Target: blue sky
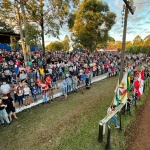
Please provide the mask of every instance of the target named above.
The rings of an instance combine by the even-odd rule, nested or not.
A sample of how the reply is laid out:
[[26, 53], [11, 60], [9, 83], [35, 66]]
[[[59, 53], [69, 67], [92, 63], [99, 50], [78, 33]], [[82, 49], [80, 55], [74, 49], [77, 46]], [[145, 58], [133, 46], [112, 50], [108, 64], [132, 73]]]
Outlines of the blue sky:
[[[128, 20], [127, 31], [127, 35], [126, 37], [127, 41], [132, 41], [136, 35], [140, 35], [143, 38], [148, 35], [150, 34], [150, 0], [134, 0], [134, 4], [136, 7], [136, 9], [134, 15], [133, 15], [129, 13]], [[123, 8], [123, 4], [124, 4], [123, 0], [104, 0], [102, 1], [107, 2], [110, 8], [110, 11], [115, 12], [117, 16], [116, 21], [116, 23], [112, 28], [110, 32], [110, 36], [114, 37], [116, 41], [117, 40], [122, 40], [123, 29], [122, 24], [122, 16], [121, 12]], [[70, 35], [68, 31], [67, 26], [65, 26], [60, 32], [60, 40], [63, 40], [65, 36], [66, 35]], [[55, 38], [50, 38], [46, 36], [45, 39], [45, 41], [46, 45], [53, 41], [59, 40]]]

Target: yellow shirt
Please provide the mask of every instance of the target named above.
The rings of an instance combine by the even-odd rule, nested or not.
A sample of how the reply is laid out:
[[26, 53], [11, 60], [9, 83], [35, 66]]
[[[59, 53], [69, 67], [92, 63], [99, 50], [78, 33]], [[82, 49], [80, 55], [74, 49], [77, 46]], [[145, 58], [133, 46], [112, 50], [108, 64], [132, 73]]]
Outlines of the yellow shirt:
[[40, 74], [43, 75], [44, 75], [44, 69], [43, 68], [39, 68]]

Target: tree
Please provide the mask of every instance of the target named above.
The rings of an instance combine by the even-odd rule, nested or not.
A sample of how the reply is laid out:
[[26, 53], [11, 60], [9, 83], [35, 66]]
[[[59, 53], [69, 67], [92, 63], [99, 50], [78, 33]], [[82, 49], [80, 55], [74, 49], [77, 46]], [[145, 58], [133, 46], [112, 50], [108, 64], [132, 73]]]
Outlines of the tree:
[[149, 35], [145, 37], [144, 40], [144, 46], [149, 46], [150, 48], [150, 35]]
[[96, 48], [98, 43], [103, 43], [107, 42], [109, 36], [108, 35], [109, 30], [111, 29], [115, 22], [116, 14], [109, 11], [109, 8], [107, 4], [97, 0], [85, 0], [87, 1], [82, 1], [80, 5], [79, 4], [79, 9], [75, 11], [71, 16], [70, 14], [70, 18], [68, 21], [68, 26], [71, 32], [72, 31], [73, 32], [74, 40], [74, 42], [76, 42], [83, 45], [86, 49], [90, 49], [91, 50]]
[[[16, 7], [15, 9], [16, 5], [15, 3], [17, 2], [14, 0], [1, 0], [0, 5], [1, 6], [0, 9], [0, 19], [3, 23], [4, 21], [6, 25], [12, 27], [15, 32], [19, 32], [18, 19], [17, 20]], [[20, 17], [21, 19], [21, 14]]]
[[122, 48], [122, 42], [120, 41], [116, 41], [115, 43], [115, 47], [119, 52]]
[[129, 52], [131, 51], [132, 43], [131, 41], [126, 41], [126, 51]]
[[[1, 15], [0, 17], [10, 25], [13, 25], [15, 29], [19, 30], [22, 46], [22, 49], [24, 58], [25, 66], [27, 66], [27, 60], [26, 53], [27, 55], [25, 44], [25, 35], [23, 33], [23, 21], [25, 17], [26, 16], [22, 14], [20, 10], [20, 7], [23, 13], [23, 11], [22, 6], [23, 8], [23, 2], [25, 1], [21, 0], [13, 0], [15, 1], [9, 0], [2, 0], [1, 6], [2, 4], [1, 10], [0, 8]], [[25, 28], [25, 25], [24, 26]]]
[[78, 5], [79, 1], [80, 0], [73, 0], [67, 1], [69, 0], [64, 1], [60, 0], [50, 0], [44, 1], [46, 0], [40, 0], [40, 4], [39, 2], [35, 0], [31, 0], [28, 4], [29, 5], [26, 5], [29, 16], [30, 19], [38, 24], [41, 28], [41, 34], [43, 51], [43, 55], [45, 55], [44, 35], [44, 34], [46, 35], [53, 36], [59, 38], [59, 31], [62, 26], [62, 25], [66, 24], [70, 10], [70, 6], [71, 4], [73, 7], [71, 9], [72, 10]]
[[142, 38], [138, 35], [134, 38], [133, 42], [133, 46], [136, 47], [143, 46], [144, 43], [143, 42]]
[[63, 49], [67, 51], [70, 49], [70, 45], [69, 44], [70, 40], [67, 34], [62, 42], [63, 48]]
[[0, 31], [3, 32], [10, 32], [14, 33], [13, 27], [8, 24], [7, 24], [4, 22], [0, 21]]
[[63, 45], [62, 42], [54, 41], [56, 42], [52, 42], [48, 45], [46, 47], [47, 50], [55, 51], [59, 51], [63, 49]]
[[30, 46], [38, 46], [40, 36], [40, 32], [37, 25], [33, 24], [31, 24], [27, 23], [27, 25], [25, 29], [23, 30], [25, 35], [26, 33], [28, 35], [25, 40], [25, 43]]
[[107, 48], [110, 49], [115, 49], [115, 39], [113, 37], [109, 37], [107, 43]]

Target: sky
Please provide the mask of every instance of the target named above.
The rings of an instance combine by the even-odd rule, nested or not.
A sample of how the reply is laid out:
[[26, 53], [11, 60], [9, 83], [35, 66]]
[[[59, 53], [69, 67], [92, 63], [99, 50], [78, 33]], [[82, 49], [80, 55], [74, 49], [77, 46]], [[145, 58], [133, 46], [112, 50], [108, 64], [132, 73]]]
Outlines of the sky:
[[[143, 39], [148, 35], [150, 34], [150, 0], [134, 0], [134, 5], [136, 8], [134, 15], [133, 16], [130, 12], [129, 14], [128, 17], [127, 32], [126, 39], [127, 41], [131, 41], [136, 37], [134, 36], [140, 35]], [[121, 42], [123, 33], [122, 20], [123, 20], [122, 17], [123, 4], [124, 4], [123, 0], [102, 0], [108, 4], [110, 8], [110, 12], [111, 11], [117, 14], [116, 21], [116, 23], [112, 28], [109, 33], [110, 36], [114, 38], [115, 38], [116, 41], [120, 40]], [[63, 40], [65, 36], [66, 35], [70, 35], [70, 33], [68, 31], [67, 26], [64, 26], [63, 29], [60, 30], [60, 40]], [[46, 45], [54, 41], [58, 41], [59, 39], [54, 38], [45, 36], [45, 43]]]

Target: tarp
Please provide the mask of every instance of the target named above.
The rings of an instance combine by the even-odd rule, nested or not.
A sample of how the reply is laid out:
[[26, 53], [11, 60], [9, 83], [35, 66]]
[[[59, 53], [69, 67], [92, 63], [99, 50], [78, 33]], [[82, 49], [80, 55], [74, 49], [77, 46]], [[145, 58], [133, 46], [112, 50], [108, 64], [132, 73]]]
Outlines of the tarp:
[[[6, 44], [0, 44], [0, 49], [4, 50], [11, 51], [11, 49], [10, 45]], [[36, 47], [30, 47], [30, 51], [33, 52], [35, 52], [37, 50], [42, 50], [42, 47], [40, 46]], [[20, 50], [22, 48], [20, 47], [17, 47], [13, 49], [17, 50]], [[21, 46], [21, 45], [20, 44], [20, 46]]]
[[9, 45], [5, 44], [0, 44], [0, 49], [4, 50], [11, 51], [11, 47]]

